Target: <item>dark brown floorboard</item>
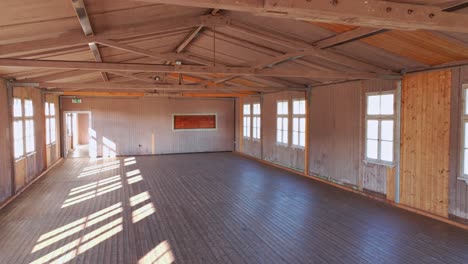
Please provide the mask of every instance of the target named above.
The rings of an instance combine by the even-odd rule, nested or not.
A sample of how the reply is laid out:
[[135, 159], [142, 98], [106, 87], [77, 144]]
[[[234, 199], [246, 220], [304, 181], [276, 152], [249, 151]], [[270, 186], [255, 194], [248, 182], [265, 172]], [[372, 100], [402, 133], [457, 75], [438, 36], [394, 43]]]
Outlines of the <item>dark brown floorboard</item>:
[[283, 171], [231, 153], [211, 153], [158, 156], [148, 156], [99, 160], [81, 159], [69, 159], [35, 183], [17, 199], [0, 212], [0, 263], [110, 263], [137, 263], [144, 260], [150, 263], [190, 263], [462, 263], [468, 263], [468, 232], [441, 222], [408, 212]]

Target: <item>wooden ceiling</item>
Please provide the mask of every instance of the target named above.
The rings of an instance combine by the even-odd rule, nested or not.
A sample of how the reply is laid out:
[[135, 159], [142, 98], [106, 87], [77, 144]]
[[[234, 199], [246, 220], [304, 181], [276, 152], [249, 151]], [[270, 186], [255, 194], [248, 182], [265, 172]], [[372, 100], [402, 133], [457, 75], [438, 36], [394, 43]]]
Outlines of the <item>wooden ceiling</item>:
[[[141, 1], [127, 0], [18, 0], [0, 2], [3, 15], [0, 19], [0, 76], [16, 83], [21, 83], [57, 91], [123, 90], [128, 91], [162, 91], [177, 94], [200, 92], [230, 96], [289, 89], [302, 90], [309, 86], [360, 79], [387, 78], [398, 78], [402, 71], [429, 69], [435, 67], [468, 63], [468, 32], [457, 28], [440, 31], [434, 30], [418, 17], [414, 23], [415, 27], [422, 25], [426, 29], [410, 30], [394, 29], [402, 24], [390, 17], [386, 24], [396, 22], [390, 27], [369, 26], [365, 19], [353, 23], [363, 23], [359, 26], [329, 23], [321, 21], [311, 21], [307, 13], [298, 13], [296, 9], [288, 10], [288, 18], [278, 18], [235, 7], [225, 6], [234, 10], [217, 9], [214, 0], [191, 1], [169, 1], [179, 5], [160, 4], [168, 1], [148, 0]], [[422, 7], [433, 6], [437, 15], [454, 14], [468, 22], [468, 1], [408, 1], [397, 1], [392, 10], [397, 10], [400, 3], [409, 3], [416, 13]], [[308, 20], [298, 19], [298, 14]], [[440, 25], [444, 26], [445, 20], [441, 20]], [[280, 2], [301, 2], [292, 0]]]

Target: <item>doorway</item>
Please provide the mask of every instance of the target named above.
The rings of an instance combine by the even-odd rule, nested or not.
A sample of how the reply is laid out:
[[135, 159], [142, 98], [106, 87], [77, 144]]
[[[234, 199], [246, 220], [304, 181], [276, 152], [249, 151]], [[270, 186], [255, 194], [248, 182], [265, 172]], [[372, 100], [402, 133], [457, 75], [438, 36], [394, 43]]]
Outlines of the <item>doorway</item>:
[[64, 151], [65, 157], [70, 158], [86, 158], [90, 157], [89, 145], [90, 135], [89, 135], [91, 120], [91, 112], [79, 112], [65, 112], [64, 115], [65, 122], [64, 137]]

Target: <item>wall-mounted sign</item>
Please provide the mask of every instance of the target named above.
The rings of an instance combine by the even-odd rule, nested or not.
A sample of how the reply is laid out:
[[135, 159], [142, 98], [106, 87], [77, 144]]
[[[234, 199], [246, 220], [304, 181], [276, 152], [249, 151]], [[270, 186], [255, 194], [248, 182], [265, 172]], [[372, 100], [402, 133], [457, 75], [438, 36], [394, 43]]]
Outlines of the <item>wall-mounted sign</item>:
[[78, 98], [73, 98], [72, 101], [72, 103], [77, 104], [81, 104], [82, 103], [82, 99]]

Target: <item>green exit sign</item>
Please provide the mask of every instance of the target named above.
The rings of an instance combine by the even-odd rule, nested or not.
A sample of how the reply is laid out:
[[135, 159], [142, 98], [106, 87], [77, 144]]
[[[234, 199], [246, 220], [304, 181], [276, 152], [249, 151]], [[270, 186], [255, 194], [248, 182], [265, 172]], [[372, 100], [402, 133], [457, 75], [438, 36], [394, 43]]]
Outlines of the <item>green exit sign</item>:
[[78, 104], [82, 103], [82, 99], [74, 98], [72, 99], [72, 103]]

